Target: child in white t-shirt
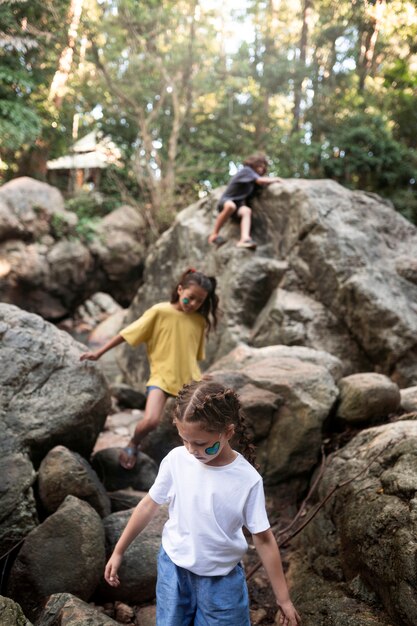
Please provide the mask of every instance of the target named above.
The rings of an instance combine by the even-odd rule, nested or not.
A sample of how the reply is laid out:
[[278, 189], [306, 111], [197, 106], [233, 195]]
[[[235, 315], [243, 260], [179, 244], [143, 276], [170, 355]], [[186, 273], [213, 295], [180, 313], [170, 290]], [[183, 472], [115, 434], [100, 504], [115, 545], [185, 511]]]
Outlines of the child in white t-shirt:
[[[117, 574], [125, 551], [134, 538], [144, 529], [163, 503], [169, 503], [169, 518], [163, 530], [162, 545], [158, 559], [157, 602], [157, 626], [250, 626], [248, 594], [245, 578], [240, 562], [247, 549], [247, 543], [242, 530], [243, 525], [252, 533], [255, 547], [269, 577], [280, 611], [280, 625], [298, 626], [301, 620], [290, 599], [277, 544], [268, 521], [261, 477], [253, 466], [254, 460], [238, 398], [235, 392], [214, 381], [201, 381], [185, 385], [178, 396], [174, 412], [174, 421], [184, 445], [174, 449], [162, 461], [158, 475], [148, 494], [135, 509], [105, 568], [105, 579], [112, 586], [118, 586], [120, 582]], [[232, 449], [229, 443], [235, 432], [239, 437], [244, 456]]]

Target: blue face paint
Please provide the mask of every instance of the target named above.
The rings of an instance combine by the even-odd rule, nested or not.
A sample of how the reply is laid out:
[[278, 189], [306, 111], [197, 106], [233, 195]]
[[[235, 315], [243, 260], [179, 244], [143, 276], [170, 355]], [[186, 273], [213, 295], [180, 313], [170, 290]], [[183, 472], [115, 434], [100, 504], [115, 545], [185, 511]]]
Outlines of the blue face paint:
[[208, 455], [216, 455], [219, 450], [220, 446], [220, 442], [215, 442], [212, 446], [205, 449], [205, 453]]
[[189, 299], [185, 297], [185, 299], [184, 297], [182, 301], [185, 305], [189, 304]]

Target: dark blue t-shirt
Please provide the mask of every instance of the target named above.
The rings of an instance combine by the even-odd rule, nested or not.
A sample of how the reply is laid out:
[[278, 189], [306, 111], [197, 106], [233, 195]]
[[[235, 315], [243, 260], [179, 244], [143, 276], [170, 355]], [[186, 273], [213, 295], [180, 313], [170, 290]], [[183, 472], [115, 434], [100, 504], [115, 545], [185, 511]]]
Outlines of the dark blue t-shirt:
[[261, 176], [249, 166], [245, 166], [237, 172], [230, 181], [225, 191], [219, 201], [219, 207], [222, 207], [226, 200], [232, 200], [239, 206], [245, 202], [253, 193], [255, 189], [257, 179]]

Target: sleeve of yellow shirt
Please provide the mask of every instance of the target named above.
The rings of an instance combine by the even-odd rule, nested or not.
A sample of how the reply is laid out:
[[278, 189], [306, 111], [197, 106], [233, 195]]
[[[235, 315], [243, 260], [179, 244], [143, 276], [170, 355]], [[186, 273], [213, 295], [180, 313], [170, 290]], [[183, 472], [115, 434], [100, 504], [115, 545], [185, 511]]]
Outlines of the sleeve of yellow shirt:
[[120, 331], [120, 335], [124, 338], [127, 343], [132, 346], [136, 346], [149, 340], [152, 335], [156, 319], [156, 311], [154, 307], [151, 307], [138, 319]]

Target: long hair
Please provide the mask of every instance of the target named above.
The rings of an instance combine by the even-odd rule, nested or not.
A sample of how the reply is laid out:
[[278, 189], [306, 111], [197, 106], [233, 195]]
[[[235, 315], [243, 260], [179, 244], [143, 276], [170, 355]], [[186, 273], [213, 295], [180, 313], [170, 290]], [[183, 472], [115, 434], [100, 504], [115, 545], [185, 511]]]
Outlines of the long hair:
[[214, 381], [194, 381], [183, 387], [177, 396], [174, 411], [174, 419], [180, 422], [200, 422], [204, 430], [216, 432], [224, 432], [229, 425], [234, 424], [238, 444], [245, 458], [256, 468], [254, 449], [238, 396], [234, 390]]
[[178, 287], [181, 286], [185, 288], [192, 284], [198, 285], [207, 292], [207, 296], [203, 303], [197, 311], [205, 318], [207, 326], [207, 332], [210, 332], [212, 326], [216, 329], [217, 323], [218, 297], [216, 293], [217, 282], [215, 277], [205, 275], [205, 274], [192, 268], [189, 268], [183, 273], [175, 287], [173, 288], [170, 301], [173, 304], [179, 301]]

